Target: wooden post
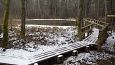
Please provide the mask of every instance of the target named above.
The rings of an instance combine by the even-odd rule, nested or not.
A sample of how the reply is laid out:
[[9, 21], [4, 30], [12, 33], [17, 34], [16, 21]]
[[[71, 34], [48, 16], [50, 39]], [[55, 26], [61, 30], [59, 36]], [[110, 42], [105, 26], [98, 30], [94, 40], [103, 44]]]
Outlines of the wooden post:
[[85, 39], [85, 33], [84, 33], [81, 38], [81, 39]]
[[57, 58], [57, 63], [60, 64], [63, 62], [63, 55], [58, 55]]
[[89, 46], [86, 46], [85, 49], [86, 52], [89, 52], [90, 48]]
[[102, 38], [102, 31], [99, 31], [99, 34], [97, 44], [98, 45], [97, 50], [100, 51], [101, 51], [101, 46], [102, 42], [101, 44]]
[[90, 33], [90, 32], [87, 33], [89, 37]]
[[77, 50], [73, 50], [73, 56], [77, 56], [78, 55], [78, 51]]

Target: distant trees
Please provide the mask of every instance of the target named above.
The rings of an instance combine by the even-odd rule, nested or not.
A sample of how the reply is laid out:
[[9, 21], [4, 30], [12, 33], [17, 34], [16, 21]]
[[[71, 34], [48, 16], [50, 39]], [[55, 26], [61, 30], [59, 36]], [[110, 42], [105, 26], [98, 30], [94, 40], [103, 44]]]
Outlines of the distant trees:
[[[29, 18], [68, 18], [77, 17], [78, 15], [78, 10], [79, 0], [26, 0], [26, 17]], [[85, 0], [84, 3], [84, 11], [85, 9], [84, 14], [85, 17], [95, 18], [99, 18], [99, 17], [101, 18], [105, 16], [104, 14], [105, 6], [104, 0]], [[10, 6], [11, 10], [10, 9], [12, 16], [16, 18], [20, 18], [20, 14], [18, 13], [20, 13], [19, 8], [20, 8], [19, 3], [20, 5], [20, 0], [11, 0], [11, 8]], [[0, 0], [0, 7], [3, 7], [3, 3], [2, 1], [4, 0]]]
[[9, 10], [10, 0], [4, 0], [5, 4], [4, 15], [3, 28], [3, 42], [2, 46], [3, 48], [7, 48], [8, 42], [8, 24], [9, 14]]

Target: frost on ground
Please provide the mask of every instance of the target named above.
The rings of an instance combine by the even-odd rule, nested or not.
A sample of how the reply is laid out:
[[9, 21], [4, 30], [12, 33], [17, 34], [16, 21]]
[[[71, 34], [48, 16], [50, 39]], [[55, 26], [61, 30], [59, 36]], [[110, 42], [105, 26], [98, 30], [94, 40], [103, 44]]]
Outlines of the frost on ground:
[[[86, 64], [90, 64], [90, 65], [98, 65], [98, 63], [97, 63], [98, 60], [100, 61], [100, 60], [107, 60], [111, 58], [115, 58], [115, 54], [114, 53], [115, 53], [115, 32], [114, 32], [107, 38], [106, 43], [102, 47], [104, 49], [103, 52], [91, 51], [89, 53], [80, 53], [80, 54], [78, 54], [78, 56], [71, 56], [71, 57], [69, 57], [68, 59], [64, 61], [64, 63], [62, 65], [80, 65], [84, 63], [86, 65]], [[106, 53], [105, 50], [111, 51], [110, 52], [114, 52], [113, 54]], [[113, 64], [115, 64], [114, 62]], [[115, 62], [115, 61], [114, 61]]]
[[115, 53], [115, 32], [113, 32], [107, 39], [106, 44], [103, 45], [103, 48], [108, 51], [113, 52]]
[[38, 25], [26, 25], [26, 39], [25, 43], [22, 39], [21, 41], [18, 37], [20, 36], [18, 35], [20, 30], [19, 28], [21, 27], [17, 27], [16, 30], [11, 32], [10, 30], [9, 33], [10, 36], [9, 41], [10, 42], [9, 47], [13, 48], [24, 49], [28, 51], [33, 51], [33, 49], [38, 49], [38, 47], [43, 46], [43, 47], [46, 46], [60, 46], [66, 44], [74, 43], [76, 41], [75, 34], [77, 34], [77, 32], [76, 27], [70, 26], [54, 26]]
[[[0, 62], [6, 62], [4, 63], [14, 64], [13, 60], [14, 62], [15, 60], [15, 64], [21, 65], [25, 65], [35, 61], [36, 62], [35, 58], [33, 57], [36, 55], [40, 55], [38, 54], [43, 53], [48, 51], [52, 51], [61, 47], [64, 47], [68, 45], [69, 44], [75, 43], [76, 42], [75, 38], [75, 34], [77, 34], [77, 31], [75, 27], [67, 26], [62, 27], [62, 26], [55, 27], [51, 26], [36, 26], [30, 25], [26, 27], [26, 34], [27, 40], [26, 42], [22, 42], [24, 41], [19, 39], [16, 37], [17, 32], [16, 34], [15, 31], [11, 32], [13, 31], [9, 31], [9, 34], [11, 38], [9, 39], [11, 47], [13, 48], [9, 49], [8, 49], [4, 52], [1, 51], [0, 54]], [[19, 29], [17, 26], [18, 29], [15, 29], [19, 31]], [[97, 34], [96, 32], [95, 35]], [[2, 48], [1, 49], [2, 51]]]
[[113, 55], [103, 52], [90, 51], [90, 53], [81, 53], [77, 55], [79, 56], [72, 56], [70, 57], [65, 61], [64, 62], [62, 65], [80, 65], [84, 63], [84, 64], [97, 65], [98, 65], [97, 62], [97, 60], [106, 60], [113, 57], [115, 58], [115, 55]]
[[[75, 27], [67, 26], [42, 26], [38, 25], [40, 26], [36, 25], [37, 26], [31, 25], [27, 25], [26, 28], [26, 38], [27, 38], [25, 47], [27, 48], [25, 49], [30, 48], [36, 48], [38, 44], [41, 45], [46, 46], [57, 45], [61, 46], [59, 45], [67, 44], [75, 42], [75, 36], [74, 36], [77, 32], [76, 33], [76, 28]], [[19, 43], [21, 44], [20, 42], [21, 41], [17, 39], [17, 40], [13, 42], [13, 47], [19, 48], [17, 47], [25, 46], [22, 44], [22, 45], [16, 44]]]
[[[8, 63], [13, 65], [15, 60], [15, 64], [22, 65], [26, 65], [30, 63], [31, 62], [36, 62], [35, 58], [32, 56], [39, 55], [41, 53], [49, 51], [52, 51], [61, 47], [64, 47], [77, 41], [75, 39], [75, 34], [77, 34], [76, 28], [75, 27], [67, 26], [61, 27], [63, 26], [56, 26], [58, 27], [52, 26], [40, 26], [28, 25], [30, 26], [26, 26], [26, 37], [27, 39], [25, 43], [23, 40], [18, 39], [18, 37], [16, 31], [9, 31], [10, 39], [9, 38], [10, 44], [9, 44], [11, 48], [12, 49], [8, 49], [4, 52], [0, 51], [0, 62]], [[80, 63], [95, 64], [96, 64], [96, 60], [105, 59], [111, 58], [113, 56], [104, 52], [99, 52], [101, 53], [94, 51], [93, 51], [89, 53], [81, 53], [77, 56], [75, 57], [73, 56], [69, 58], [65, 61], [63, 65], [65, 64], [66, 65], [79, 65]], [[18, 26], [16, 30], [18, 31], [20, 30]], [[93, 36], [94, 39], [96, 37], [94, 36]], [[0, 48], [1, 51], [3, 49], [1, 48]], [[94, 33], [95, 35], [98, 33]], [[92, 36], [90, 37], [92, 38]]]
[[[0, 63], [7, 63], [12, 64], [25, 65], [30, 64], [28, 63], [36, 61], [34, 57], [33, 59], [33, 56], [38, 55], [41, 53], [49, 51], [52, 51], [58, 48], [65, 46], [69, 44], [71, 44], [75, 42], [75, 36], [73, 35], [77, 34], [76, 28], [75, 27], [67, 26], [41, 26], [27, 25], [26, 28], [26, 42], [25, 42], [22, 40], [18, 39], [18, 35], [16, 34], [19, 34], [15, 32], [20, 31], [19, 27], [17, 27], [16, 31], [9, 31], [9, 43], [10, 41], [9, 45], [11, 48], [12, 49], [8, 49], [4, 52], [2, 52], [2, 48], [0, 48]], [[14, 62], [15, 60], [15, 64]]]

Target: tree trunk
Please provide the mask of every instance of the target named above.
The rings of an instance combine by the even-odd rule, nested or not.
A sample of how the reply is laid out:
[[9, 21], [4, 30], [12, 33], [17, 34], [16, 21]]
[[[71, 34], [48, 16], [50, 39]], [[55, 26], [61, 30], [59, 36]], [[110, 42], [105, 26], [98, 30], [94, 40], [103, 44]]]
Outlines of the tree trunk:
[[20, 36], [21, 34], [21, 39], [25, 40], [25, 18], [26, 14], [25, 7], [25, 1], [27, 0], [21, 0], [21, 31]]
[[78, 36], [80, 41], [82, 37], [81, 34], [82, 33], [81, 28], [83, 25], [83, 4], [84, 0], [79, 0], [79, 4], [78, 17]]
[[108, 1], [104, 0], [105, 6], [105, 20], [107, 23], [107, 13], [108, 15], [107, 6], [107, 2]]
[[100, 5], [99, 1], [100, 3], [100, 0], [97, 0], [97, 5], [96, 3], [97, 7], [96, 10], [97, 8], [97, 17], [95, 18], [99, 19], [99, 17], [100, 7], [99, 3]]
[[2, 47], [5, 48], [7, 48], [8, 42], [8, 24], [9, 14], [9, 10], [10, 0], [5, 0], [5, 10], [4, 15], [4, 19], [3, 23], [4, 21], [3, 26], [3, 43]]

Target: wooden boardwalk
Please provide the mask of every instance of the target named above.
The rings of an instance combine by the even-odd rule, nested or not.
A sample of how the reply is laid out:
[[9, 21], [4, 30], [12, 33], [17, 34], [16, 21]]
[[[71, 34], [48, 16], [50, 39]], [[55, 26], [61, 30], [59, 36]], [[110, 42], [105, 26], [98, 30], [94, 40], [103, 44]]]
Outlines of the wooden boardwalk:
[[[52, 51], [45, 52], [38, 55], [36, 55], [33, 58], [35, 58], [36, 62], [30, 62], [30, 64], [32, 64], [37, 62], [38, 64], [39, 62], [46, 60], [53, 57], [55, 57], [59, 55], [63, 55], [63, 54], [73, 51], [73, 50], [77, 50], [81, 48], [86, 47], [91, 45], [98, 45], [98, 43], [97, 42], [99, 38], [98, 37], [100, 35], [100, 31], [99, 30], [97, 30], [93, 32], [93, 31], [91, 35], [89, 35], [89, 36], [81, 41], [78, 41], [79, 42], [73, 43], [73, 44], [69, 44], [68, 46], [65, 47], [61, 47], [61, 48], [56, 49]], [[93, 20], [94, 22], [90, 22], [90, 21], [93, 21], [88, 19], [87, 21], [90, 23], [92, 23], [91, 25], [90, 24], [86, 26], [85, 26], [85, 28], [82, 29], [85, 30], [86, 27], [86, 30], [91, 28], [92, 29], [92, 27], [95, 27], [95, 26], [93, 26], [94, 24], [97, 25], [98, 27], [101, 27], [103, 29], [104, 25], [106, 25], [107, 24], [99, 21], [95, 21], [95, 20]], [[75, 22], [75, 21], [72, 21]], [[57, 20], [56, 20], [57, 21]], [[67, 22], [67, 21], [66, 21]], [[92, 24], [93, 24], [93, 25]], [[86, 32], [85, 33], [86, 33]]]
[[30, 62], [30, 64], [36, 63], [37, 62], [38, 63], [42, 61], [46, 60], [50, 58], [55, 57], [59, 55], [67, 53], [72, 51], [75, 50], [85, 47], [89, 46], [90, 45], [97, 45], [95, 44], [98, 39], [98, 37], [94, 37], [92, 33], [91, 35], [86, 38], [82, 41], [79, 41], [75, 43], [71, 44], [67, 45], [69, 46], [59, 48], [52, 51], [45, 52], [38, 55], [36, 55], [32, 58], [35, 58], [36, 62]]

